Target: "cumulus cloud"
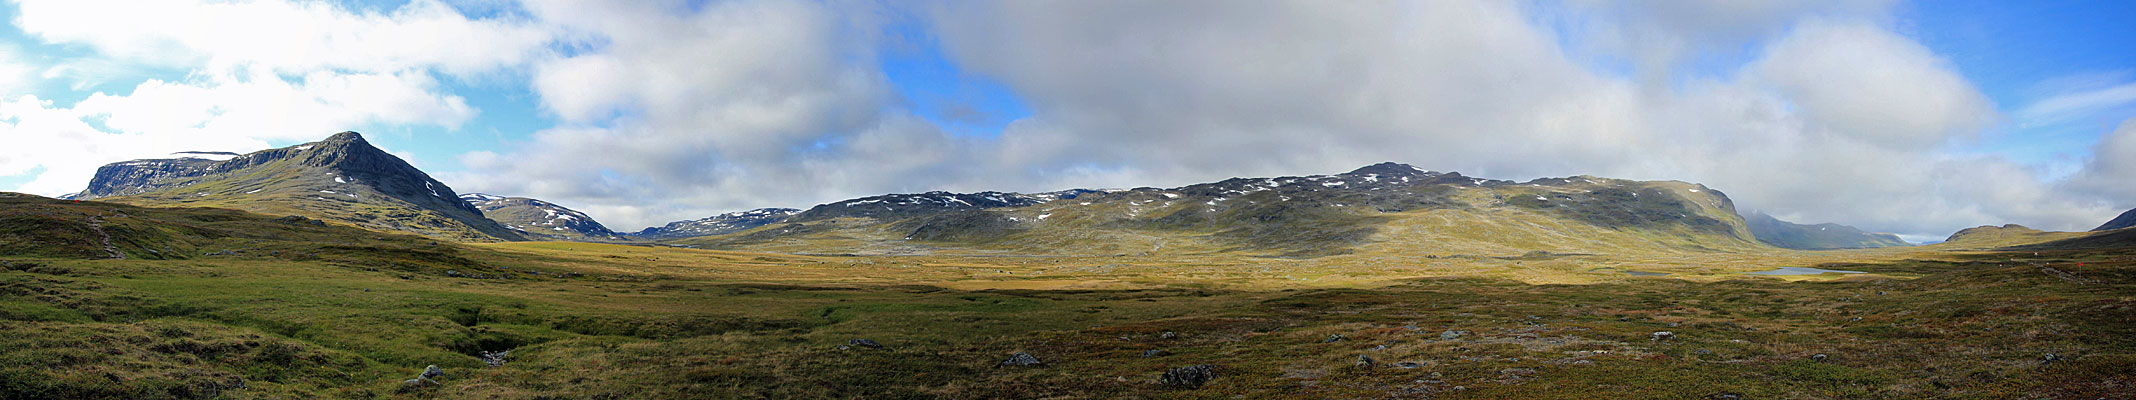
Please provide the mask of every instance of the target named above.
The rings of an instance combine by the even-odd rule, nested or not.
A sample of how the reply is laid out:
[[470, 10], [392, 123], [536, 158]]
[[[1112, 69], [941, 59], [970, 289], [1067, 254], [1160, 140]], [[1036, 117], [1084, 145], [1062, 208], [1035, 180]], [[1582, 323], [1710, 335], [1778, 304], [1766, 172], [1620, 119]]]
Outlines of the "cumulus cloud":
[[475, 73], [518, 63], [543, 52], [551, 33], [529, 22], [504, 19], [469, 19], [439, 0], [415, 0], [385, 13], [356, 12], [329, 2], [266, 0], [197, 0], [144, 2], [119, 0], [14, 0], [19, 7], [15, 24], [26, 33], [53, 43], [76, 43], [91, 46], [107, 57], [178, 67], [202, 67], [214, 71], [251, 66], [264, 67], [280, 73], [302, 74], [323, 69], [380, 72], [435, 68], [457, 74]]
[[456, 128], [478, 113], [462, 97], [441, 90], [438, 74], [461, 76], [509, 68], [547, 50], [548, 32], [517, 21], [468, 19], [437, 0], [417, 0], [385, 13], [359, 13], [324, 2], [255, 1], [141, 2], [19, 0], [15, 26], [47, 43], [85, 46], [92, 55], [46, 69], [43, 77], [94, 80], [101, 71], [144, 67], [190, 70], [182, 80], [148, 79], [125, 93], [95, 93], [68, 105], [30, 95], [13, 98], [0, 107], [0, 136], [17, 150], [0, 156], [0, 174], [18, 175], [40, 167], [43, 171], [17, 190], [54, 196], [79, 190], [102, 164], [130, 159], [162, 157], [177, 151], [249, 151], [267, 147], [270, 141], [315, 139], [329, 133], [369, 126], [428, 125]]
[[[1582, 174], [1702, 182], [1729, 192], [1742, 205], [1801, 222], [1838, 222], [1932, 238], [1971, 225], [2014, 222], [2052, 229], [2085, 229], [2112, 215], [2136, 169], [2128, 124], [2107, 138], [2077, 177], [2050, 181], [2038, 167], [1957, 149], [2005, 120], [1994, 103], [1944, 59], [1887, 21], [1893, 1], [1431, 1], [917, 2], [657, 1], [523, 0], [502, 18], [472, 19], [437, 0], [416, 0], [392, 10], [358, 12], [323, 2], [198, 0], [129, 8], [91, 1], [23, 0], [18, 26], [40, 40], [93, 48], [102, 59], [195, 70], [186, 80], [144, 82], [125, 94], [100, 94], [69, 106], [27, 96], [0, 103], [4, 133], [59, 132], [46, 146], [114, 157], [156, 154], [158, 138], [203, 137], [234, 147], [289, 135], [308, 138], [352, 124], [462, 125], [478, 112], [438, 82], [509, 70], [557, 123], [524, 141], [459, 156], [466, 170], [439, 174], [460, 189], [543, 198], [582, 209], [615, 228], [628, 229], [749, 207], [798, 206], [886, 192], [1052, 189], [1187, 184], [1231, 177], [1336, 172], [1384, 160], [1505, 179]], [[1002, 84], [1031, 112], [995, 135], [957, 136], [906, 109], [875, 54], [906, 38], [903, 25], [913, 25], [963, 73]], [[34, 187], [87, 179], [76, 162], [0, 154], [0, 174], [49, 167]], [[2030, 105], [2016, 119], [2125, 103], [2115, 87]], [[110, 9], [147, 10], [111, 18]]]

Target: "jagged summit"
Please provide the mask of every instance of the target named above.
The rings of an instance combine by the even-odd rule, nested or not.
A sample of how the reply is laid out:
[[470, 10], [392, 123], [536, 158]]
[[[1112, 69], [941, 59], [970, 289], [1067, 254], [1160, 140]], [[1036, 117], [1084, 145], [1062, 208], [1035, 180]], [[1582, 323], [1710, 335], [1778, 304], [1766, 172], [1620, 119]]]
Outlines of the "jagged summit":
[[74, 197], [81, 199], [101, 199], [145, 205], [187, 205], [224, 207], [271, 214], [299, 215], [382, 230], [396, 230], [458, 240], [521, 240], [520, 235], [482, 216], [482, 211], [460, 199], [452, 189], [401, 159], [371, 145], [357, 132], [342, 132], [316, 142], [258, 151], [221, 160], [193, 157], [125, 161], [102, 166], [86, 188]]

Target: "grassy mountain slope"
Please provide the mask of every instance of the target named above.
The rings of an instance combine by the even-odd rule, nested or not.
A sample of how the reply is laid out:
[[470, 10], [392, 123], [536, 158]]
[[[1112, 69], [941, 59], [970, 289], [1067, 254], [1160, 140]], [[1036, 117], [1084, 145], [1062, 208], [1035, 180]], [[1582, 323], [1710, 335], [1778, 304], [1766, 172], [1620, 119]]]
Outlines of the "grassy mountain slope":
[[1892, 234], [1865, 232], [1850, 226], [1828, 223], [1811, 225], [1801, 224], [1780, 220], [1764, 213], [1752, 213], [1744, 217], [1750, 229], [1759, 241], [1779, 247], [1803, 250], [1825, 250], [1888, 247], [1912, 245]]
[[[734, 234], [680, 240], [675, 243], [705, 247], [815, 253], [905, 253], [971, 251], [1034, 254], [1203, 254], [1229, 252], [1277, 256], [1318, 256], [1359, 252], [1407, 252], [1423, 254], [1489, 254], [1530, 252], [1700, 251], [1760, 248], [1726, 196], [1703, 186], [1678, 182], [1642, 182], [1589, 177], [1541, 179], [1525, 183], [1480, 179], [1387, 163], [1337, 175], [1240, 179], [1168, 189], [1149, 188], [1081, 193], [1027, 205], [1007, 205], [914, 213], [897, 208], [901, 198], [878, 198], [832, 203], [846, 209], [861, 200], [878, 216], [839, 216], [813, 219], [798, 218]], [[914, 204], [942, 204], [938, 201], [909, 201]]]
[[188, 206], [228, 208], [268, 214], [295, 215], [345, 223], [374, 230], [408, 232], [436, 238], [465, 241], [524, 240], [519, 234], [482, 216], [482, 212], [463, 201], [449, 187], [394, 156], [369, 145], [358, 133], [344, 132], [319, 142], [260, 151], [221, 161], [191, 159], [130, 161], [105, 166], [79, 198], [149, 206]]

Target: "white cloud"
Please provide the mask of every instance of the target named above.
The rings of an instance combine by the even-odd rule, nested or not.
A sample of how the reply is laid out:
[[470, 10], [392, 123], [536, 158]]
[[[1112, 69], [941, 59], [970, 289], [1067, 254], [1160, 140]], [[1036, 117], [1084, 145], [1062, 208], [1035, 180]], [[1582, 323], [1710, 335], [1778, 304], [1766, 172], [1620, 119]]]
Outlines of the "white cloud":
[[2109, 87], [2062, 93], [2043, 99], [2028, 105], [2018, 111], [2017, 115], [2022, 122], [2029, 125], [2049, 124], [2089, 116], [2102, 111], [2136, 105], [2136, 81]]
[[1811, 21], [1796, 27], [1794, 32], [1772, 45], [1752, 69], [1757, 79], [1777, 87], [1813, 122], [1839, 133], [1899, 149], [1925, 149], [1935, 147], [1948, 139], [1976, 134], [1988, 126], [1996, 111], [1991, 102], [1944, 60], [1912, 40], [1869, 24]]
[[329, 3], [273, 1], [134, 2], [21, 0], [14, 24], [47, 43], [84, 45], [95, 54], [46, 69], [43, 78], [77, 78], [77, 86], [142, 66], [190, 71], [184, 80], [145, 80], [123, 93], [96, 93], [69, 105], [32, 96], [16, 97], [0, 109], [0, 139], [11, 144], [0, 160], [0, 174], [19, 175], [43, 166], [43, 171], [15, 190], [51, 195], [79, 191], [101, 164], [129, 159], [162, 157], [178, 150], [249, 151], [267, 147], [270, 141], [313, 140], [338, 131], [377, 126], [428, 125], [457, 128], [478, 112], [461, 97], [442, 90], [436, 74], [473, 74], [517, 65], [546, 50], [547, 32], [522, 22], [467, 19], [438, 1], [418, 0], [383, 14], [351, 12]]
[[307, 1], [255, 0], [224, 1], [208, 0], [157, 1], [91, 0], [15, 0], [19, 7], [15, 24], [28, 34], [52, 43], [77, 43], [92, 46], [105, 56], [166, 66], [187, 67], [203, 66], [211, 72], [258, 65], [286, 75], [331, 69], [378, 73], [434, 68], [456, 74], [476, 73], [516, 64], [542, 53], [550, 39], [549, 32], [528, 22], [496, 19], [470, 20], [439, 0], [415, 0], [386, 13], [357, 13], [329, 2]]

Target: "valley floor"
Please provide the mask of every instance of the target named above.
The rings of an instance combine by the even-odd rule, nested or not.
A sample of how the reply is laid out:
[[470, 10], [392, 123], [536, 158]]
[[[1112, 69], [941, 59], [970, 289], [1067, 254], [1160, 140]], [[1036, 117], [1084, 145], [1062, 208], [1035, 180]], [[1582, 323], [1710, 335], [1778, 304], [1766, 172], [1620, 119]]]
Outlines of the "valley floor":
[[[1944, 252], [1917, 249], [1649, 256], [1514, 254], [1418, 258], [1367, 254], [1298, 259], [1227, 256], [1106, 257], [932, 256], [811, 256], [569, 243], [471, 245], [457, 255], [473, 262], [426, 264], [368, 258], [363, 251], [207, 256], [186, 260], [6, 259], [0, 271], [0, 398], [572, 398], [1590, 398], [1777, 399], [1858, 398], [2136, 398], [2136, 251]], [[1164, 384], [1166, 370], [1211, 365], [1214, 377], [1198, 387]], [[1818, 267], [1863, 273], [1780, 276], [1744, 275], [1780, 267]], [[443, 367], [434, 384], [406, 384], [428, 365]], [[1018, 351], [1033, 356], [1040, 365], [1000, 365]], [[393, 260], [425, 258], [402, 250]]]

